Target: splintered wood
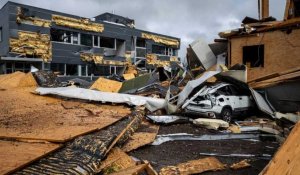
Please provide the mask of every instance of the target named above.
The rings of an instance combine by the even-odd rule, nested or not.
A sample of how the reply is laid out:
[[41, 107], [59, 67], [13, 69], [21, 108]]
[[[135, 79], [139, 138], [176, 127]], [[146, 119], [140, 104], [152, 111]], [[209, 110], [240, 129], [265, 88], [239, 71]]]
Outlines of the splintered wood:
[[2, 174], [6, 174], [31, 162], [50, 152], [55, 150], [61, 146], [59, 144], [45, 143], [31, 143], [12, 141], [1, 141], [0, 139], [0, 173]]
[[146, 145], [152, 143], [155, 139], [159, 129], [159, 127], [158, 125], [154, 125], [150, 123], [147, 121], [143, 121], [141, 126], [142, 130], [140, 131], [135, 132], [127, 142], [122, 148], [123, 151], [128, 152], [129, 152], [138, 148]]
[[270, 162], [260, 174], [263, 175], [279, 175], [288, 174], [292, 175], [295, 174], [299, 174], [300, 170], [300, 122], [298, 122], [284, 143], [279, 149], [273, 158]]
[[105, 92], [118, 92], [122, 86], [122, 83], [117, 81], [107, 79], [100, 77], [100, 78], [96, 80], [92, 86], [91, 85], [90, 89], [94, 89]]
[[135, 165], [135, 161], [129, 156], [120, 149], [119, 148], [115, 148], [111, 150], [107, 157], [101, 164], [100, 169], [105, 174], [109, 174], [120, 171], [127, 168], [131, 167]]
[[233, 164], [230, 166], [231, 169], [236, 170], [246, 168], [252, 166], [249, 164], [249, 160], [245, 159], [241, 161]]
[[176, 166], [169, 166], [162, 168], [159, 174], [162, 175], [182, 174], [194, 174], [201, 173], [207, 171], [215, 171], [222, 170], [226, 168], [226, 165], [222, 164], [219, 160], [213, 157], [209, 157], [205, 158], [196, 160], [192, 160], [185, 163], [181, 163]]

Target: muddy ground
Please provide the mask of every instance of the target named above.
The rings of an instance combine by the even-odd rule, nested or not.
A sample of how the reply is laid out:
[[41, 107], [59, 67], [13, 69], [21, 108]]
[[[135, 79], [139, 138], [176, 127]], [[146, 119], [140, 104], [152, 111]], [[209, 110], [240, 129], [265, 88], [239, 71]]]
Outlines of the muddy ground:
[[[157, 146], [148, 145], [133, 151], [128, 154], [139, 159], [148, 160], [152, 165], [158, 172], [163, 167], [170, 165], [174, 165], [191, 160], [203, 158], [208, 157], [207, 155], [203, 155], [200, 153], [215, 153], [224, 155], [229, 154], [251, 154], [260, 155], [264, 154], [273, 155], [277, 150], [279, 146], [279, 143], [272, 141], [260, 141], [238, 140], [225, 140], [221, 141], [177, 141], [167, 142]], [[201, 174], [208, 174], [206, 175], [213, 174], [221, 175], [234, 174], [248, 175], [258, 174], [268, 163], [271, 157], [267, 158], [257, 157], [247, 157], [250, 161], [251, 167], [239, 170], [231, 170], [228, 168], [225, 170], [214, 172], [206, 172]], [[218, 131], [209, 130], [204, 128], [194, 126], [191, 124], [175, 124], [177, 125], [161, 126], [158, 134], [185, 133], [187, 133], [200, 135], [205, 134], [217, 134]], [[216, 156], [221, 162], [230, 166], [231, 164], [236, 163], [246, 158], [244, 157], [228, 157]]]

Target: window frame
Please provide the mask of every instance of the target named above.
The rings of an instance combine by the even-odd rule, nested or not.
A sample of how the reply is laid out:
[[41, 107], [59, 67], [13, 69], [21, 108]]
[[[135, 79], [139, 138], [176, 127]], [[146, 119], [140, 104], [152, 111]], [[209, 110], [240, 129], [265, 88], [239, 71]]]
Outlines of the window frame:
[[0, 27], [0, 42], [4, 41], [3, 40], [3, 29], [4, 28]]

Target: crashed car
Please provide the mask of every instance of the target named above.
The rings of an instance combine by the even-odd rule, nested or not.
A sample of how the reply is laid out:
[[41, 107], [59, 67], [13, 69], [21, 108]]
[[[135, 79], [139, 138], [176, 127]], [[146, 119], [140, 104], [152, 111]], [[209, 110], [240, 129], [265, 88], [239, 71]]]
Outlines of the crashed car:
[[244, 113], [251, 109], [254, 105], [252, 97], [249, 93], [238, 88], [232, 84], [222, 82], [215, 84], [211, 85], [207, 85], [200, 89], [196, 94], [186, 101], [182, 107], [186, 113], [195, 114], [199, 114], [207, 117], [216, 118], [220, 118], [229, 123], [236, 114]]

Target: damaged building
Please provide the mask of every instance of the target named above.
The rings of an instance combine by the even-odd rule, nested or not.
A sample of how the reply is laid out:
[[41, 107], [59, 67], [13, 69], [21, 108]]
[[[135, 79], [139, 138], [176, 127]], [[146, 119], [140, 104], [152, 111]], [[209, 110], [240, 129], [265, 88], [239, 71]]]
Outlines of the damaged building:
[[180, 39], [173, 37], [136, 29], [134, 20], [113, 14], [109, 13], [102, 14], [90, 19], [72, 15], [11, 2], [7, 2], [0, 11], [0, 74], [12, 73], [18, 71], [28, 72], [31, 65], [41, 70], [51, 70], [62, 76], [105, 76], [115, 74], [122, 75], [128, 65], [136, 65], [141, 71], [148, 72], [154, 69], [158, 66], [169, 66], [178, 61], [179, 63], [178, 52], [180, 45]]

